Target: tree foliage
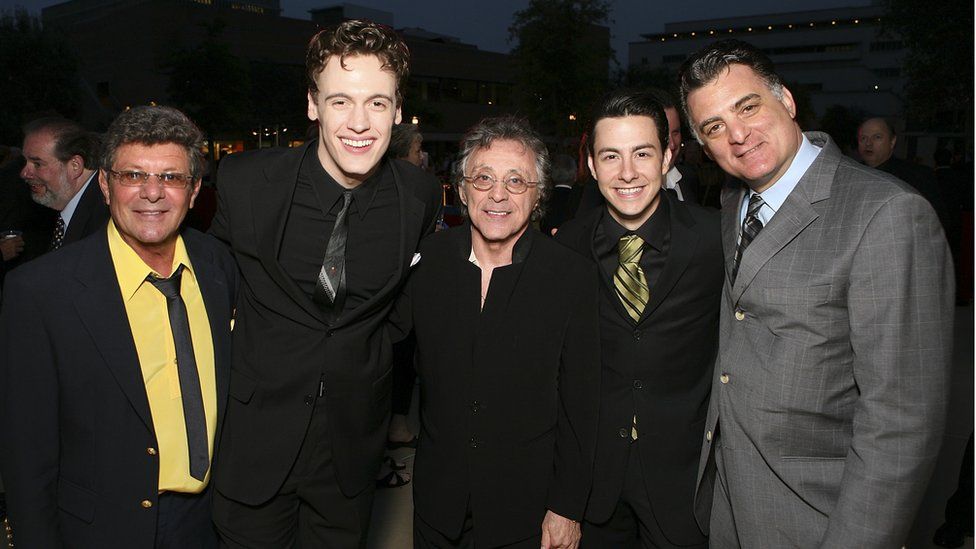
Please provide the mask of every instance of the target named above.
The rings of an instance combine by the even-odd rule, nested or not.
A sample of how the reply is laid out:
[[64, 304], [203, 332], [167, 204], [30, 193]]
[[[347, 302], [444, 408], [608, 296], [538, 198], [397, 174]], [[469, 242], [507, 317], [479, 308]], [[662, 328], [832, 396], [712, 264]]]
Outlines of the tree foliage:
[[209, 137], [225, 132], [236, 132], [248, 129], [251, 103], [250, 80], [248, 66], [237, 57], [220, 37], [224, 25], [219, 20], [207, 26], [205, 38], [195, 47], [179, 49], [173, 52], [163, 67], [170, 75], [167, 93], [174, 106], [182, 110], [195, 121]]
[[569, 119], [572, 113], [578, 122], [607, 88], [610, 64], [613, 54], [606, 25], [610, 23], [610, 2], [603, 0], [531, 0], [526, 8], [515, 13], [509, 30], [510, 40], [516, 43], [512, 53], [512, 59], [515, 66], [515, 99], [518, 109], [539, 129], [545, 133], [566, 136], [577, 133], [577, 122]]
[[76, 117], [80, 107], [78, 61], [64, 39], [57, 33], [44, 28], [39, 18], [31, 15], [21, 7], [11, 12], [0, 12], [0, 99], [0, 143], [7, 144], [20, 143], [20, 126], [32, 115], [44, 113], [50, 114], [55, 113], [68, 117]]
[[[973, 50], [973, 3], [968, 1], [931, 2], [920, 0], [886, 0], [885, 28], [898, 32], [909, 51], [904, 60], [903, 73], [908, 80], [906, 91], [906, 109], [909, 116], [915, 123], [924, 126], [950, 126], [939, 128], [958, 130], [964, 120], [972, 120], [974, 67]], [[965, 112], [965, 116], [945, 116], [953, 112]]]

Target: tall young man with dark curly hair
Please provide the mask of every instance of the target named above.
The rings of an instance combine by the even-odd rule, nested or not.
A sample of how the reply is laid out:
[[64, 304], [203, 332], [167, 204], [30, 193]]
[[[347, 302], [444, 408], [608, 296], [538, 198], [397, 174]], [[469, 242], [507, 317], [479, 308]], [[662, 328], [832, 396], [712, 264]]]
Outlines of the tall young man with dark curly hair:
[[365, 543], [377, 470], [380, 465], [390, 409], [391, 345], [383, 324], [395, 295], [411, 268], [419, 238], [432, 230], [440, 200], [440, 187], [432, 177], [406, 162], [384, 159], [393, 125], [401, 120], [401, 85], [408, 72], [408, 49], [391, 29], [363, 21], [348, 21], [314, 35], [307, 50], [308, 117], [318, 124], [318, 138], [299, 148], [255, 151], [225, 158], [218, 175], [219, 206], [211, 233], [230, 245], [245, 281], [237, 303], [233, 366], [228, 414], [215, 467], [215, 520], [224, 545], [234, 547], [358, 547]]

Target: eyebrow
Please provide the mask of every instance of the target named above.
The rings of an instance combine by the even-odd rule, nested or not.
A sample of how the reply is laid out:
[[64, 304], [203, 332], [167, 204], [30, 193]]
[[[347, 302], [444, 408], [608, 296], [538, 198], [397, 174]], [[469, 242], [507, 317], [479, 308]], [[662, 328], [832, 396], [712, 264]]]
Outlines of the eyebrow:
[[[761, 98], [758, 93], [751, 93], [741, 98], [733, 104], [730, 110], [735, 111], [739, 110], [743, 104], [755, 99]], [[721, 116], [714, 116], [701, 122], [698, 127], [699, 132], [703, 131], [706, 126], [714, 122], [721, 120]]]
[[[343, 98], [351, 100], [353, 99], [350, 95], [342, 92], [338, 92], [329, 95], [324, 98], [325, 101], [335, 98]], [[368, 97], [365, 101], [370, 101], [379, 98], [384, 99], [391, 102], [393, 101], [392, 97], [384, 94], [375, 94]]]
[[[644, 143], [635, 146], [630, 149], [631, 152], [636, 151], [643, 149], [648, 149], [657, 150], [657, 147], [650, 143]], [[602, 154], [608, 152], [620, 153], [622, 149], [615, 147], [603, 147], [597, 150], [597, 154]]]

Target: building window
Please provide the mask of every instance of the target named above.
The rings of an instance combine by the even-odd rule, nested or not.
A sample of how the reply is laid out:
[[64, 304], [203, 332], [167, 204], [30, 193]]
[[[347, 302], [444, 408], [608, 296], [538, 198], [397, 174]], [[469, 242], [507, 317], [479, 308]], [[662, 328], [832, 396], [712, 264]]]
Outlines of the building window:
[[895, 51], [904, 49], [904, 43], [899, 40], [891, 40], [887, 41], [875, 41], [870, 43], [870, 52], [891, 51]]

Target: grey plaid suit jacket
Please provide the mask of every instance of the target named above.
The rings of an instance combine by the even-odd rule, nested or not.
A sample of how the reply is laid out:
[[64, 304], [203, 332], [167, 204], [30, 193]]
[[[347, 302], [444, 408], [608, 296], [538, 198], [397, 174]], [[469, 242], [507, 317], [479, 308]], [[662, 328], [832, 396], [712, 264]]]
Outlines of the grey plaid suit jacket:
[[746, 250], [734, 285], [730, 276], [745, 188], [726, 194], [722, 210], [726, 276], [720, 322], [720, 357], [717, 363], [699, 473], [696, 513], [702, 526], [709, 526], [712, 548], [842, 547], [847, 548], [900, 547], [910, 528], [940, 448], [946, 413], [954, 307], [951, 259], [939, 222], [928, 202], [901, 181], [845, 158], [826, 134], [809, 131], [807, 138], [823, 149], [778, 212]]

